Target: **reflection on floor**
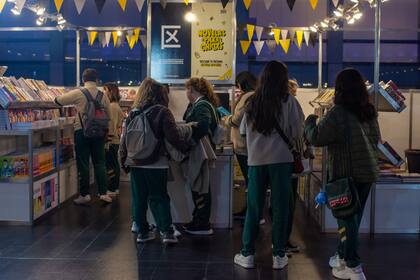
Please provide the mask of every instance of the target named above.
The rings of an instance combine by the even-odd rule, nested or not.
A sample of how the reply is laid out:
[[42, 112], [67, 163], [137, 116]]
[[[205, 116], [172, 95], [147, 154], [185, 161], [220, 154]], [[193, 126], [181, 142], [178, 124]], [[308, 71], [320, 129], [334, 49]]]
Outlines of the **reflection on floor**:
[[[74, 205], [67, 205], [34, 227], [0, 227], [0, 279], [40, 279], [44, 280], [53, 279], [100, 279], [104, 280], [161, 279], [169, 280], [208, 279], [282, 279], [317, 280], [333, 279], [327, 264], [328, 257], [333, 253], [336, 245], [336, 236], [320, 234], [312, 222], [305, 218], [300, 208], [296, 216], [294, 238], [303, 248], [302, 252], [293, 256], [288, 267], [282, 271], [271, 271], [271, 245], [269, 224], [263, 225], [256, 259], [258, 268], [254, 270], [245, 270], [233, 265], [233, 255], [240, 250], [241, 225], [237, 223], [232, 231], [227, 230], [217, 231], [214, 236], [205, 238], [183, 236], [179, 245], [172, 247], [163, 247], [159, 241], [145, 245], [136, 245], [133, 236], [129, 230], [130, 224], [129, 186], [123, 186], [122, 195], [116, 203], [104, 207], [98, 202], [88, 207], [78, 207]], [[395, 279], [402, 280], [413, 280], [420, 279], [420, 243], [418, 235], [377, 235], [374, 239], [364, 236], [361, 242], [361, 255], [365, 264], [365, 271], [368, 279], [381, 280]]]

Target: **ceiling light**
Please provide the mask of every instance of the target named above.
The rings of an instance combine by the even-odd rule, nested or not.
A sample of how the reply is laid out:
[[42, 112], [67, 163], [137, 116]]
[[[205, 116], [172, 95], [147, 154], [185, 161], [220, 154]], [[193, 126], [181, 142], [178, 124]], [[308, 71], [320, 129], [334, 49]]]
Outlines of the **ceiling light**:
[[118, 37], [122, 36], [122, 31], [120, 30], [117, 31], [117, 35]]
[[314, 32], [318, 32], [318, 28], [317, 30], [316, 26], [312, 25], [314, 26], [310, 26], [309, 30], [310, 28], [310, 31]]
[[192, 23], [190, 22], [195, 22], [197, 21], [197, 17], [194, 13], [190, 12], [187, 12], [184, 17], [184, 18], [186, 21]]
[[40, 7], [36, 9], [36, 14], [39, 16], [43, 15], [45, 13], [46, 9], [44, 7]]
[[43, 25], [46, 21], [46, 18], [42, 17], [40, 17], [36, 20], [36, 24], [39, 26]]
[[66, 21], [62, 15], [60, 14], [58, 14], [57, 17], [57, 24], [59, 25], [63, 25], [67, 22]]
[[57, 30], [61, 32], [62, 31], [63, 31], [65, 26], [60, 24], [56, 26]]
[[329, 21], [326, 19], [320, 23], [321, 27], [326, 28], [330, 27], [329, 26]]
[[342, 17], [344, 13], [344, 9], [342, 5], [337, 6], [339, 7], [334, 11], [334, 14], [338, 17]]
[[353, 18], [351, 18], [348, 20], [347, 21], [348, 24], [354, 24], [355, 22], [355, 18], [351, 17]]

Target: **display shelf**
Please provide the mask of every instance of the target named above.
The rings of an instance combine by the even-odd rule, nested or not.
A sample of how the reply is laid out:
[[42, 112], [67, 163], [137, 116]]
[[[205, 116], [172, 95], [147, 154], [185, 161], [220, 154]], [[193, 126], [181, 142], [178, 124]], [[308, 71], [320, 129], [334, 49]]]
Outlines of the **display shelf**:
[[52, 109], [60, 109], [60, 106], [53, 101], [13, 101], [5, 108], [3, 109], [43, 109], [47, 110]]
[[43, 179], [58, 172], [57, 168], [55, 168], [53, 169], [33, 177], [33, 182], [35, 182]]
[[[404, 96], [400, 93], [395, 84], [390, 80], [386, 85], [383, 81], [379, 85], [378, 110], [382, 112], [394, 112], [401, 113], [405, 108], [406, 110], [405, 100]], [[374, 91], [374, 86], [369, 84], [368, 89], [369, 95], [373, 95]]]
[[57, 130], [58, 128], [58, 126], [52, 126], [48, 127], [39, 128], [27, 129], [18, 129], [4, 130], [0, 130], [0, 136], [13, 136], [28, 135], [32, 134], [36, 132], [39, 132], [51, 130]]

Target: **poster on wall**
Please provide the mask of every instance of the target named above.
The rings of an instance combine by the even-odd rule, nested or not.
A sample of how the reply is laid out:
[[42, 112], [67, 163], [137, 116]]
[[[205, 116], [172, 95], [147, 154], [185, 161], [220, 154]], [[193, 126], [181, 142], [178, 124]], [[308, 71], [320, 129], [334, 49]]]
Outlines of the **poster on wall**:
[[58, 178], [57, 173], [49, 176], [38, 181], [33, 183], [33, 214], [35, 219], [41, 216], [45, 213], [54, 208], [58, 205]]
[[196, 2], [185, 5], [184, 0], [178, 3], [168, 3], [164, 9], [159, 2], [154, 2], [150, 5], [151, 19], [149, 29], [149, 38], [151, 45], [149, 52], [148, 72], [151, 77], [161, 82], [172, 83], [182, 83], [191, 76], [198, 77], [203, 77], [216, 83], [222, 81], [232, 81], [234, 45], [233, 30], [234, 16], [232, 3], [228, 3], [224, 9], [220, 2]]

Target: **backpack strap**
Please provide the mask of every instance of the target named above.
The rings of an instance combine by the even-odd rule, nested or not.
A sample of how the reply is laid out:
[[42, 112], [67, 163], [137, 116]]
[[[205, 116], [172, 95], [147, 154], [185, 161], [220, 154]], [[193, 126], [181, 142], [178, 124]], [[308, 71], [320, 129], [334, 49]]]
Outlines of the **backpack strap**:
[[89, 102], [93, 102], [95, 101], [92, 97], [88, 89], [82, 87], [81, 89], [80, 87], [80, 90], [86, 98], [88, 101]]

